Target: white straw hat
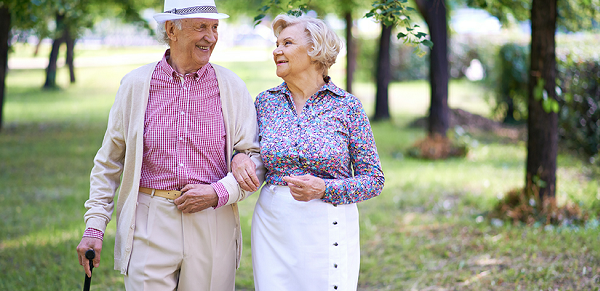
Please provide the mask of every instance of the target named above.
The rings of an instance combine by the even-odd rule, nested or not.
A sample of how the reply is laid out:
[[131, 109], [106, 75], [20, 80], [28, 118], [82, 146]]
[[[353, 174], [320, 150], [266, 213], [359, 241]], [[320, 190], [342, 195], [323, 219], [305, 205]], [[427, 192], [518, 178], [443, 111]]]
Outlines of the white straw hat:
[[165, 0], [163, 13], [158, 13], [153, 16], [158, 23], [170, 20], [195, 18], [218, 19], [228, 18], [230, 16], [222, 13], [218, 13], [214, 0]]

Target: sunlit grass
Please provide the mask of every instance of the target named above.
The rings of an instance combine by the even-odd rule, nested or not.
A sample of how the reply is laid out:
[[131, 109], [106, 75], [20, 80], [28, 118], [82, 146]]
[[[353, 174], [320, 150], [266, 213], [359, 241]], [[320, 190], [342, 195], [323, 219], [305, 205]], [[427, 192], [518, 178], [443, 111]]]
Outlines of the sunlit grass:
[[[391, 121], [372, 124], [386, 178], [386, 185], [381, 196], [359, 204], [361, 216], [361, 261], [360, 290], [544, 290], [557, 288], [563, 290], [597, 290], [600, 276], [600, 231], [592, 225], [579, 229], [512, 226], [495, 226], [482, 219], [504, 192], [523, 186], [524, 180], [525, 142], [499, 143], [494, 138], [473, 136], [478, 142], [471, 147], [466, 158], [432, 162], [414, 159], [406, 155], [406, 149], [426, 134], [422, 129], [406, 127], [413, 119], [427, 114], [429, 88], [425, 81], [392, 84], [390, 94], [393, 117]], [[92, 160], [102, 140], [108, 114], [121, 78], [138, 65], [77, 68], [77, 83], [68, 84], [68, 70], [59, 69], [58, 80], [61, 90], [41, 91], [45, 73], [42, 69], [12, 70], [8, 76], [4, 126], [0, 137], [0, 290], [82, 290], [83, 275], [74, 252], [83, 231], [83, 203], [87, 199]], [[586, 207], [600, 198], [599, 183], [585, 175], [585, 164], [573, 157], [562, 153], [558, 160], [558, 201], [575, 201]], [[232, 69], [246, 82], [252, 95], [279, 84], [270, 60], [255, 62], [228, 62], [221, 59], [217, 63]], [[101, 267], [94, 271], [93, 288], [97, 290], [124, 290], [122, 275], [112, 269], [115, 220], [110, 223], [105, 239]], [[240, 203], [241, 223], [244, 236], [243, 258], [236, 279], [236, 290], [253, 290], [250, 244], [251, 217], [257, 194]], [[449, 105], [485, 115], [489, 112], [478, 85], [463, 81], [451, 81]], [[355, 93], [362, 101], [368, 113], [372, 112], [374, 88], [372, 84], [355, 84]], [[334, 82], [343, 87], [343, 77], [339, 70], [331, 72]], [[109, 52], [93, 52], [92, 57], [105, 57]]]

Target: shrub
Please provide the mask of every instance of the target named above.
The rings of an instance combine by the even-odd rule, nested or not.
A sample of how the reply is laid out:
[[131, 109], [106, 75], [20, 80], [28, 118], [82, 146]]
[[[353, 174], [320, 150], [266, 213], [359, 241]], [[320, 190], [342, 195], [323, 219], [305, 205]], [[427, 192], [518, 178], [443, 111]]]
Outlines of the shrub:
[[[557, 97], [560, 105], [559, 118], [559, 136], [564, 145], [586, 156], [591, 157], [599, 154], [600, 145], [600, 61], [595, 48], [599, 44], [591, 38], [572, 39], [579, 36], [564, 36], [558, 41], [557, 52]], [[529, 47], [513, 43], [509, 43], [501, 46], [498, 55], [499, 72], [487, 84], [494, 93], [492, 98], [495, 103], [494, 113], [506, 122], [526, 120], [527, 116], [527, 88], [529, 65]]]
[[514, 123], [527, 119], [527, 100], [528, 96], [527, 91], [528, 86], [529, 54], [529, 46], [522, 45], [514, 43], [508, 43], [501, 46], [499, 50], [497, 60], [499, 65], [497, 79], [494, 83], [495, 85], [496, 98], [495, 103], [496, 105], [493, 111], [495, 115], [503, 116], [504, 123]]
[[562, 92], [559, 96], [559, 103], [561, 106], [559, 113], [559, 134], [561, 139], [565, 141], [568, 147], [575, 149], [588, 156], [593, 156], [598, 154], [600, 150], [600, 60], [574, 60], [572, 55], [568, 55], [560, 58], [558, 63], [559, 73], [559, 87]]

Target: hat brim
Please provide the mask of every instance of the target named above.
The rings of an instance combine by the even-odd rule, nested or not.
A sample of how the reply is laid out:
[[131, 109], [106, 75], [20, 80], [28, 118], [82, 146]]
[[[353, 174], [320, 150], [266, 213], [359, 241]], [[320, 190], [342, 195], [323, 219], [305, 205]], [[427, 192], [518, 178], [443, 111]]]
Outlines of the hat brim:
[[222, 19], [229, 18], [229, 15], [221, 13], [200, 13], [181, 15], [170, 13], [158, 13], [153, 16], [153, 17], [158, 23], [163, 22], [171, 20], [184, 19], [200, 18], [209, 19]]

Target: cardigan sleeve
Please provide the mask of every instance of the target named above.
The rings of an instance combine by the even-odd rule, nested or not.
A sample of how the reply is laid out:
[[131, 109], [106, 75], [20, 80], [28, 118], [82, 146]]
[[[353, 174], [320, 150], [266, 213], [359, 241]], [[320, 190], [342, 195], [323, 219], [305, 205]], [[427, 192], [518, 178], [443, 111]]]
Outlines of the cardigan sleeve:
[[[256, 114], [253, 100], [244, 83], [236, 74], [229, 70], [219, 66], [213, 65], [217, 74], [219, 85], [224, 102], [222, 103], [224, 116], [227, 119], [225, 124], [229, 124], [227, 133], [232, 144], [231, 148], [233, 151], [247, 154], [256, 166], [256, 173], [262, 186], [265, 170], [260, 154], [260, 144], [258, 138], [258, 130]], [[237, 203], [253, 193], [240, 188], [232, 173], [230, 171], [224, 178], [219, 181], [226, 189], [229, 194], [229, 199], [225, 205]], [[230, 165], [230, 160], [226, 162]]]
[[87, 228], [94, 228], [105, 232], [106, 227], [110, 220], [114, 209], [114, 199], [116, 191], [120, 183], [120, 178], [123, 171], [125, 152], [126, 146], [123, 125], [123, 116], [121, 103], [128, 91], [122, 83], [119, 89], [113, 105], [109, 114], [107, 129], [101, 146], [94, 159], [94, 164], [90, 178], [90, 197], [85, 203], [85, 207], [88, 209], [84, 216]]

